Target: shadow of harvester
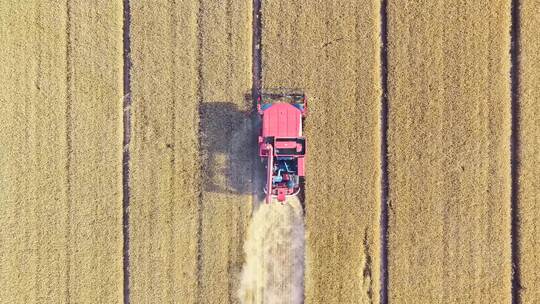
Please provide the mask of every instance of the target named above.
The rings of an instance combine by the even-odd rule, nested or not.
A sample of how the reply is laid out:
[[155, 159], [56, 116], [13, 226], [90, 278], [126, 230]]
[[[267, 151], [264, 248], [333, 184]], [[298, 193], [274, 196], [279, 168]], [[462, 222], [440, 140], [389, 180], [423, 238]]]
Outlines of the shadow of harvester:
[[249, 112], [239, 111], [237, 105], [231, 102], [203, 102], [200, 107], [201, 143], [204, 181], [203, 186], [204, 191], [211, 192], [245, 194], [258, 193], [257, 170], [259, 170], [260, 162], [257, 155], [257, 143], [258, 129], [255, 115]]

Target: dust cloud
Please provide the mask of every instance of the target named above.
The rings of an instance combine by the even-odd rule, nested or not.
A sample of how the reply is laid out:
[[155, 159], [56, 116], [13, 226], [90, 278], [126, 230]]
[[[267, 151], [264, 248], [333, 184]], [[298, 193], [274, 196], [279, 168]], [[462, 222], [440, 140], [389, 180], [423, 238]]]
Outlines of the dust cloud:
[[271, 204], [261, 204], [255, 212], [248, 229], [247, 238], [244, 245], [245, 257], [245, 262], [241, 276], [239, 295], [241, 303], [246, 304], [298, 304], [303, 303], [304, 289], [303, 283], [304, 271], [304, 225], [302, 208], [298, 198], [294, 197], [281, 204], [276, 201]]

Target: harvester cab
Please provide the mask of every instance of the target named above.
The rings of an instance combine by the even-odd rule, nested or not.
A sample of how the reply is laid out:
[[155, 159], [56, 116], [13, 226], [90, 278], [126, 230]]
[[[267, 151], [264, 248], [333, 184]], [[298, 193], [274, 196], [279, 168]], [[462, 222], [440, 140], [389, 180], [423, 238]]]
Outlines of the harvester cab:
[[307, 104], [305, 95], [301, 93], [275, 94], [266, 93], [258, 97], [257, 109], [262, 118], [262, 126], [258, 140], [259, 146], [259, 155], [266, 166], [266, 184], [264, 190], [266, 197], [266, 202], [270, 203], [274, 197], [282, 203], [288, 196], [296, 196], [304, 186], [306, 147], [306, 141], [302, 133], [303, 121], [307, 114]]

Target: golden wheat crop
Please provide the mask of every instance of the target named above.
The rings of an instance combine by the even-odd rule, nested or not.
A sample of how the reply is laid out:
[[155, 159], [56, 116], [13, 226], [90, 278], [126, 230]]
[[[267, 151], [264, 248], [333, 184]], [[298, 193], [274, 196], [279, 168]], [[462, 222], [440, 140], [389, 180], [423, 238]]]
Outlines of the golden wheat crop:
[[[252, 85], [253, 1], [177, 0], [130, 1], [34, 0], [0, 2], [0, 303], [122, 303], [129, 299], [133, 303], [379, 303], [387, 281], [389, 303], [509, 303], [515, 290], [523, 303], [540, 303], [539, 242], [540, 90], [539, 0], [449, 1], [364, 0], [358, 1], [311, 1], [262, 0], [262, 87], [301, 90], [307, 94], [309, 112], [304, 129], [308, 144], [305, 198], [306, 213], [303, 219], [299, 201], [259, 206], [264, 167], [257, 161], [257, 124], [253, 117]], [[381, 235], [381, 163], [388, 157], [388, 236]], [[511, 14], [511, 5], [519, 4], [518, 34], [519, 74], [511, 75]], [[512, 226], [512, 168], [517, 163], [517, 226]], [[123, 236], [123, 198], [130, 202], [128, 234]], [[388, 265], [381, 265], [381, 237], [388, 237]], [[384, 17], [388, 17], [388, 47], [381, 50]], [[381, 143], [383, 121], [388, 114], [388, 138]], [[129, 153], [129, 172], [123, 172], [123, 151]], [[510, 147], [512, 132], [517, 132], [518, 149]], [[388, 113], [381, 111], [382, 97], [388, 97]], [[387, 51], [388, 66], [382, 67], [381, 51]], [[127, 112], [132, 120], [128, 130], [122, 118]], [[123, 146], [124, 131], [130, 134], [130, 145]], [[511, 92], [511, 82], [519, 80], [518, 92]], [[129, 237], [129, 251], [123, 253], [124, 238]], [[131, 63], [122, 57], [129, 45]], [[382, 86], [387, 68], [388, 93]], [[388, 266], [388, 282], [380, 270]], [[519, 115], [512, 118], [512, 100]], [[386, 142], [389, 155], [380, 155]], [[128, 99], [132, 107], [122, 109]]]
[[201, 1], [198, 5], [188, 1], [160, 1], [150, 6], [140, 3], [133, 6], [133, 140], [132, 203], [131, 208], [133, 284], [132, 297], [142, 301], [167, 301], [181, 303], [198, 301], [221, 303], [227, 299], [237, 301], [238, 275], [243, 261], [242, 252], [243, 237], [251, 211], [251, 154], [250, 124], [243, 113], [246, 108], [245, 94], [249, 93], [251, 82], [251, 21], [250, 2], [220, 3], [213, 1]]
[[303, 88], [308, 96], [309, 115], [306, 124], [306, 135], [308, 143], [306, 201], [306, 271], [305, 294], [307, 303], [360, 303], [379, 302], [379, 257], [380, 163], [379, 134], [380, 130], [379, 21], [379, 1], [342, 2], [320, 1], [263, 1], [263, 85], [269, 88], [276, 87]]
[[201, 115], [200, 128], [202, 163], [201, 225], [200, 244], [200, 265], [199, 272], [200, 284], [200, 301], [207, 303], [236, 303], [239, 284], [239, 275], [243, 261], [243, 242], [252, 208], [251, 183], [252, 164], [255, 144], [250, 122], [244, 113], [246, 109], [251, 109], [251, 101], [244, 98], [251, 88], [251, 0], [222, 2], [210, 0], [201, 1], [198, 16], [200, 74], [198, 80], [200, 85], [199, 110]]
[[488, 5], [450, 1], [424, 1], [412, 3], [405, 1], [391, 1], [389, 8], [389, 181], [390, 185], [389, 270], [389, 301], [403, 303], [508, 303], [510, 295], [510, 158], [509, 137], [510, 133], [509, 48], [510, 7], [508, 1], [493, 1]]
[[519, 76], [521, 83], [519, 90], [520, 99], [519, 108], [519, 152], [520, 168], [518, 172], [520, 185], [518, 196], [519, 219], [520, 227], [518, 234], [519, 238], [519, 255], [518, 260], [520, 261], [521, 287], [520, 291], [522, 303], [533, 303], [540, 302], [540, 260], [538, 254], [540, 250], [540, 241], [538, 227], [540, 220], [540, 179], [539, 175], [540, 161], [540, 44], [538, 37], [538, 29], [540, 25], [540, 1], [534, 0], [524, 0], [521, 7], [521, 40], [519, 46], [521, 50], [520, 62], [521, 72]]
[[133, 302], [182, 303], [194, 303], [197, 298], [198, 199], [200, 191], [197, 96], [197, 5], [192, 1], [155, 1], [151, 3], [133, 2], [131, 23], [132, 89], [132, 136], [130, 148], [131, 153], [130, 242], [130, 297]]
[[84, 1], [33, 1], [9, 2], [3, 1], [0, 5], [0, 37], [2, 44], [0, 51], [0, 150], [0, 221], [3, 225], [0, 229], [0, 303], [122, 303], [121, 153], [122, 57], [121, 2], [96, 1], [91, 4]]

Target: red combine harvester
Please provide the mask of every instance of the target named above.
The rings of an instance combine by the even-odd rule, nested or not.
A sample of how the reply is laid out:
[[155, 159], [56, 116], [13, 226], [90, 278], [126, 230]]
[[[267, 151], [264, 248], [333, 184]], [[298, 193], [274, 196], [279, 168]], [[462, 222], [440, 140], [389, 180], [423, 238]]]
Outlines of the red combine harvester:
[[266, 185], [264, 189], [266, 196], [266, 202], [271, 203], [273, 197], [282, 202], [289, 196], [296, 196], [304, 185], [306, 141], [302, 134], [303, 121], [307, 114], [307, 104], [305, 95], [300, 93], [284, 94], [273, 94], [269, 93], [260, 95], [257, 104], [258, 112], [262, 118], [262, 129], [258, 139], [259, 147], [259, 155], [264, 163], [266, 161], [267, 177]]

